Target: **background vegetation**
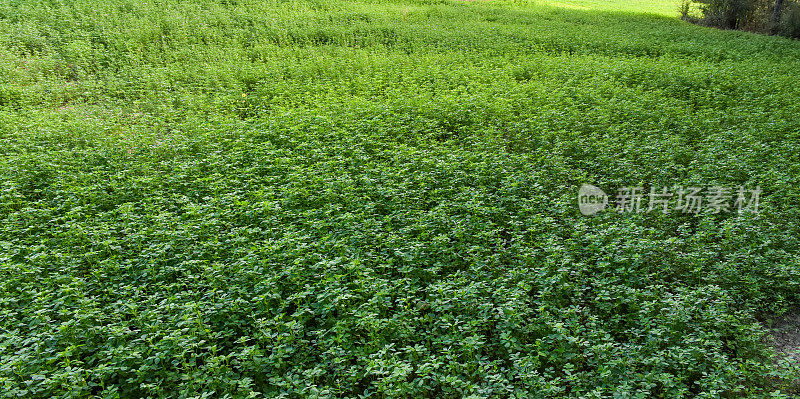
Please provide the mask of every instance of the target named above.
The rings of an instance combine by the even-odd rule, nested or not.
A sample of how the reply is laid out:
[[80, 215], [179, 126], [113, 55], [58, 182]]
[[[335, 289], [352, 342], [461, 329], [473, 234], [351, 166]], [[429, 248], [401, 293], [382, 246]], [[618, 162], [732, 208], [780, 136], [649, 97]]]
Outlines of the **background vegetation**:
[[[738, 29], [763, 33], [777, 34], [789, 37], [800, 38], [800, 3], [794, 0], [685, 0], [681, 7], [682, 18], [689, 21], [715, 27], [727, 29]], [[696, 16], [693, 12], [692, 2], [697, 3], [700, 15]]]
[[[797, 306], [800, 298], [800, 209], [798, 41], [731, 31], [712, 30], [653, 13], [619, 13], [529, 2], [199, 0], [11, 0], [0, 2], [0, 395], [6, 397], [289, 397], [779, 397], [793, 392], [793, 369], [776, 361], [766, 339], [768, 320]], [[576, 205], [577, 187], [588, 182], [607, 189], [631, 185], [761, 185], [764, 193], [759, 214], [603, 214], [581, 217]]]

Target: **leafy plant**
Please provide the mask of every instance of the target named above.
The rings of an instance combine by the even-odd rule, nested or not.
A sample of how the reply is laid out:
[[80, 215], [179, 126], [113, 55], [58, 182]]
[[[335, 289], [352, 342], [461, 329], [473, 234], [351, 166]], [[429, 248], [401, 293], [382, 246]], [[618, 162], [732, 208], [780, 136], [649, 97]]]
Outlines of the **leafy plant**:
[[[705, 29], [663, 15], [598, 11], [537, 2], [172, 0], [0, 1], [0, 308], [0, 397], [221, 397], [786, 397], [796, 392], [796, 369], [776, 365], [760, 319], [792, 310], [800, 299], [798, 130], [796, 76], [800, 44], [784, 39]], [[764, 194], [759, 214], [579, 214], [575, 198], [579, 185], [590, 182], [606, 189], [628, 185], [761, 185]]]

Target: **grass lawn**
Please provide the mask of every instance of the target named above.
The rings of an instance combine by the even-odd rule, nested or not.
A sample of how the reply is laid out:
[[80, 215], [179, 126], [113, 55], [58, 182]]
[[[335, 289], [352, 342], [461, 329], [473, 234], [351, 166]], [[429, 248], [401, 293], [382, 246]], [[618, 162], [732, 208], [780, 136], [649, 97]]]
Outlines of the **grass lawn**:
[[[800, 41], [709, 29], [678, 21], [675, 3], [637, 0], [485, 1], [407, 0], [385, 1], [297, 0], [12, 0], [0, 2], [0, 398], [267, 397], [303, 398], [784, 397], [796, 392], [797, 367], [776, 357], [768, 339], [770, 322], [800, 305], [800, 85]], [[736, 212], [734, 191], [727, 210], [716, 213], [602, 211], [585, 217], [577, 204], [581, 185], [590, 183], [613, 195], [620, 187], [730, 187], [762, 190], [758, 212]]]
[[636, 13], [649, 13], [675, 17], [679, 14], [678, 10], [681, 2], [678, 0], [566, 0], [562, 1], [542, 0], [533, 0], [533, 4], [573, 9], [578, 10], [593, 10]]

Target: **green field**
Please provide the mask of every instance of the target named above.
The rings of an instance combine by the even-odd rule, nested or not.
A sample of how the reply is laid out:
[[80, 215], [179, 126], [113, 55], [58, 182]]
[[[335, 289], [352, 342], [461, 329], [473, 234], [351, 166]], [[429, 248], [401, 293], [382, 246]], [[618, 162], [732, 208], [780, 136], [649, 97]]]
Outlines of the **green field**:
[[[768, 335], [773, 321], [800, 306], [800, 41], [699, 27], [677, 20], [676, 1], [612, 0], [513, 1], [167, 0], [9, 0], [0, 2], [0, 397], [15, 398], [317, 398], [786, 397], [798, 393], [798, 366], [774, 354]], [[584, 182], [601, 188], [694, 186], [761, 187], [759, 212], [604, 212], [584, 217], [578, 210], [577, 191]]]
[[673, 17], [678, 15], [680, 0], [565, 0], [561, 1], [543, 0], [533, 0], [531, 1], [522, 1], [523, 4], [527, 3], [539, 6], [547, 6], [586, 11], [610, 11], [614, 12], [647, 13], [658, 14]]

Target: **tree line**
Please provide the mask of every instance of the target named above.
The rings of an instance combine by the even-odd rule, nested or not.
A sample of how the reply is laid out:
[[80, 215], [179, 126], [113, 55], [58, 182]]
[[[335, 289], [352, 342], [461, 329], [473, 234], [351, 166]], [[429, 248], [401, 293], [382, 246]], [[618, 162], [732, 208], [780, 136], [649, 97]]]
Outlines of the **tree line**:
[[726, 29], [734, 29], [800, 38], [800, 1], [796, 0], [684, 0], [681, 6], [681, 14], [683, 19], [694, 23]]

